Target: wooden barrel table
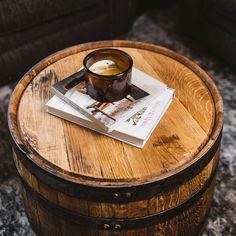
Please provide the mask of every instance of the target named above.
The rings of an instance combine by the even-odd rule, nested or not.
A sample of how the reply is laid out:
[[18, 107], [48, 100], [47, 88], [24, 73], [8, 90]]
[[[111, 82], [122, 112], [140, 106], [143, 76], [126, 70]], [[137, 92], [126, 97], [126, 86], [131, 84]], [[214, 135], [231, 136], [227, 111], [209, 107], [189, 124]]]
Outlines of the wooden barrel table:
[[[123, 41], [103, 41], [75, 46], [58, 52], [41, 61], [25, 74], [16, 87], [12, 96], [9, 107], [8, 119], [9, 127], [13, 141], [14, 159], [21, 181], [24, 205], [30, 222], [38, 235], [61, 235], [65, 236], [108, 235], [137, 236], [168, 235], [198, 235], [208, 215], [213, 195], [215, 178], [219, 157], [223, 118], [223, 106], [221, 97], [214, 83], [201, 68], [186, 58], [170, 50], [157, 46], [139, 42]], [[145, 145], [142, 149], [137, 148], [48, 114], [45, 110], [45, 104], [53, 95], [50, 90], [51, 86], [56, 82], [74, 73], [81, 67], [83, 58], [91, 51], [100, 48], [113, 48], [120, 49], [130, 54], [133, 58], [135, 67], [154, 77], [159, 79], [176, 90], [176, 95], [171, 105]]]

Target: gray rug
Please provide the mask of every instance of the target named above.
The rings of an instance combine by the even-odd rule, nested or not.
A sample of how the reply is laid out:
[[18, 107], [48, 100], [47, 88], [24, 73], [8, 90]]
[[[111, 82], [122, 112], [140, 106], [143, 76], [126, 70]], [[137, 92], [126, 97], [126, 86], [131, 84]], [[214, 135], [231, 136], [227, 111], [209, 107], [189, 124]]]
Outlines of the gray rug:
[[[236, 235], [236, 189], [235, 185], [236, 181], [236, 119], [236, 72], [226, 65], [207, 53], [187, 38], [185, 38], [179, 34], [177, 9], [174, 8], [160, 11], [156, 10], [150, 11], [141, 16], [136, 20], [134, 25], [127, 38], [131, 40], [137, 40], [161, 45], [169, 48], [186, 56], [205, 69], [215, 82], [221, 93], [224, 101], [225, 112], [224, 129], [222, 144], [222, 151], [213, 205], [206, 228], [204, 232], [204, 236], [221, 236]], [[9, 100], [14, 84], [0, 88], [0, 185], [0, 236], [10, 235], [19, 236], [33, 236], [34, 234], [29, 224], [24, 211], [21, 198], [19, 192], [19, 184], [17, 179], [15, 169], [11, 157], [11, 149], [6, 119], [6, 113]]]

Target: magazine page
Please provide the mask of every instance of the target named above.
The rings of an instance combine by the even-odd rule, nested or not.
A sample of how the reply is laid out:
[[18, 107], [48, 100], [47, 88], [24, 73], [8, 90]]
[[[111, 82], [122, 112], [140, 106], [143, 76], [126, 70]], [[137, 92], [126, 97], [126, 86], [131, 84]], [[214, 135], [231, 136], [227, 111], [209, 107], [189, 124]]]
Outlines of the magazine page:
[[70, 101], [70, 105], [71, 105], [75, 108], [81, 108], [80, 112], [86, 116], [107, 132], [111, 131], [121, 123], [129, 118], [141, 109], [166, 90], [167, 86], [161, 82], [149, 76], [135, 68], [133, 68], [132, 73], [132, 83], [130, 91], [130, 94], [123, 99], [119, 101], [110, 103], [103, 103], [95, 100], [90, 97], [87, 93], [87, 87], [86, 81], [82, 78], [79, 82], [77, 81], [75, 86], [67, 91], [63, 96], [60, 96], [60, 98], [65, 98], [66, 102]]
[[[165, 92], [147, 106], [142, 109], [111, 132], [110, 131], [109, 136], [139, 147], [142, 147], [145, 142], [165, 112], [172, 100], [174, 95], [174, 89], [167, 89]], [[47, 111], [52, 114], [68, 120], [91, 129], [104, 134], [108, 135], [108, 134], [101, 131], [93, 122], [76, 110], [67, 104], [62, 100], [56, 96], [54, 96], [47, 102]]]
[[140, 111], [135, 114], [119, 126], [116, 130], [122, 133], [125, 133], [138, 139], [144, 140], [148, 137], [149, 133], [153, 130], [158, 122], [161, 118], [165, 111], [168, 107], [174, 96], [174, 90], [170, 88], [169, 87], [166, 91], [153, 101], [147, 106], [143, 107]]

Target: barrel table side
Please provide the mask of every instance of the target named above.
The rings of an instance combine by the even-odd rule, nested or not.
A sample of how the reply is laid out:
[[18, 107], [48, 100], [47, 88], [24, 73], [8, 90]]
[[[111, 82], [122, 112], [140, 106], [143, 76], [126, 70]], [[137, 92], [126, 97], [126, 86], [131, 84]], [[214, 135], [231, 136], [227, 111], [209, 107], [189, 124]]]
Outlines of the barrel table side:
[[141, 236], [145, 235], [150, 236], [159, 235], [157, 236], [176, 235], [199, 235], [209, 213], [214, 191], [215, 178], [207, 190], [193, 205], [192, 205], [180, 214], [158, 224], [154, 224], [151, 222], [148, 226], [140, 228], [140, 225], [137, 225], [136, 228], [125, 230], [120, 229], [120, 226], [113, 225], [112, 230], [108, 224], [108, 226], [104, 225], [104, 229], [97, 229], [76, 223], [64, 219], [64, 218], [54, 214], [39, 203], [35, 201], [29, 193], [24, 189], [22, 189], [22, 193], [27, 214], [31, 224], [37, 235], [49, 235], [92, 236], [111, 236], [115, 235], [124, 236]]
[[[36, 232], [40, 235], [92, 235], [120, 235], [124, 236], [137, 235], [198, 235], [208, 214], [213, 195], [215, 178], [219, 159], [223, 119], [223, 106], [221, 97], [214, 83], [202, 69], [186, 58], [167, 49], [157, 46], [138, 42], [124, 41], [104, 41], [75, 46], [56, 53], [41, 61], [24, 76], [15, 89], [10, 102], [8, 117], [9, 128], [13, 139], [14, 159], [22, 185], [22, 192], [25, 208], [30, 221]], [[176, 95], [171, 105], [160, 122], [143, 149], [139, 149], [96, 133], [50, 115], [44, 110], [45, 103], [54, 95], [50, 92], [51, 85], [78, 70], [82, 64], [82, 59], [92, 50], [106, 47], [116, 47], [129, 53], [134, 58], [134, 66], [159, 79], [176, 90]]]
[[65, 194], [54, 189], [38, 180], [33, 174], [29, 172], [23, 164], [18, 160], [16, 155], [14, 153], [14, 160], [21, 179], [28, 190], [34, 193], [37, 198], [44, 198], [46, 205], [57, 205], [59, 209], [60, 207], [80, 215], [86, 215], [90, 217], [121, 218], [125, 219], [126, 218], [145, 217], [145, 216], [158, 214], [164, 211], [170, 210], [174, 208], [178, 205], [182, 205], [189, 200], [191, 201], [192, 196], [199, 192], [204, 185], [215, 173], [219, 159], [219, 147], [218, 150], [211, 161], [209, 163], [200, 173], [184, 183], [184, 184], [177, 187], [170, 191], [156, 194], [147, 199], [122, 203], [119, 204], [113, 203], [90, 201]]

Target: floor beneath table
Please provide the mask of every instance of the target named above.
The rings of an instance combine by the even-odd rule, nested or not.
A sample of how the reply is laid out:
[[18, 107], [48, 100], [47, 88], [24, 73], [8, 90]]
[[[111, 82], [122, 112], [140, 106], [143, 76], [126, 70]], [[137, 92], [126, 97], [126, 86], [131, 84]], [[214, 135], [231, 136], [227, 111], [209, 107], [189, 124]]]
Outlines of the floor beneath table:
[[[224, 128], [222, 144], [222, 151], [213, 205], [203, 236], [209, 235], [220, 236], [236, 235], [236, 189], [235, 185], [236, 181], [236, 107], [236, 72], [226, 65], [214, 57], [208, 54], [188, 39], [180, 35], [178, 29], [178, 24], [177, 9], [173, 8], [159, 11], [158, 10], [148, 11], [137, 19], [134, 24], [132, 29], [127, 36], [127, 39], [147, 42], [162, 45], [180, 53], [188, 57], [202, 67], [213, 78], [223, 97], [225, 110]], [[19, 194], [19, 185], [11, 156], [11, 149], [9, 141], [9, 136], [7, 128], [6, 113], [10, 96], [15, 84], [0, 88], [0, 236], [13, 235], [15, 236], [20, 235], [29, 236], [34, 235], [26, 217], [22, 204], [22, 200]]]

